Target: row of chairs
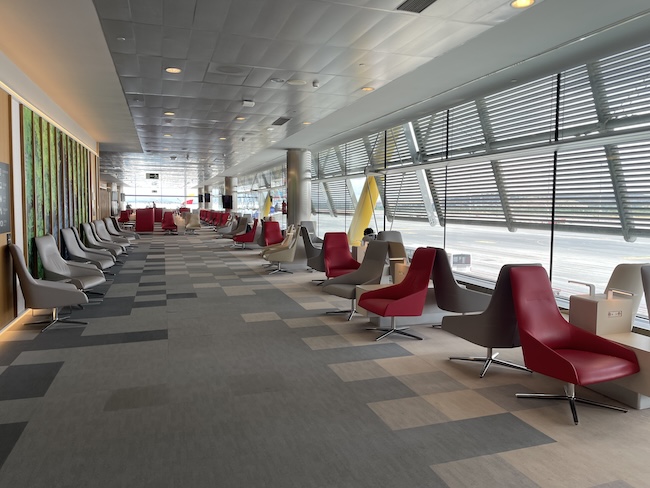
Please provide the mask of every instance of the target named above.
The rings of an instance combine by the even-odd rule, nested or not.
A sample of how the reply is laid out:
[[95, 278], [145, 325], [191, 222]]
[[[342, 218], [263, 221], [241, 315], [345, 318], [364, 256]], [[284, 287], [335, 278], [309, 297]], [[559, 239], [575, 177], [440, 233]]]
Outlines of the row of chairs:
[[[485, 357], [451, 357], [451, 359], [483, 362], [480, 377], [485, 375], [490, 365], [497, 364], [530, 372], [534, 371], [566, 382], [564, 395], [528, 393], [517, 394], [518, 398], [561, 399], [569, 402], [574, 422], [579, 423], [575, 403], [585, 403], [622, 411], [627, 409], [577, 397], [575, 387], [621, 378], [639, 372], [639, 364], [633, 351], [572, 325], [560, 314], [549, 279], [544, 268], [538, 264], [509, 264], [502, 267], [492, 296], [460, 287], [453, 277], [448, 258], [443, 249], [419, 248], [415, 253], [406, 277], [398, 284], [363, 293], [359, 299], [359, 306], [379, 316], [391, 318], [390, 328], [374, 327], [382, 333], [376, 341], [395, 333], [418, 339], [422, 338], [396, 326], [395, 318], [401, 316], [416, 316], [422, 313], [429, 287], [429, 278], [433, 280], [435, 293], [439, 308], [460, 313], [443, 317], [442, 329], [488, 349]], [[356, 286], [362, 284], [379, 283], [388, 250], [386, 242], [374, 241], [369, 244], [364, 260], [358, 269], [327, 280], [323, 285], [324, 292], [352, 299], [352, 305], [348, 320], [354, 314]], [[633, 304], [635, 313], [643, 288], [650, 302], [650, 266], [623, 264], [616, 268], [607, 287], [630, 289], [638, 298]], [[493, 348], [510, 348], [522, 346], [525, 366], [499, 359]]]

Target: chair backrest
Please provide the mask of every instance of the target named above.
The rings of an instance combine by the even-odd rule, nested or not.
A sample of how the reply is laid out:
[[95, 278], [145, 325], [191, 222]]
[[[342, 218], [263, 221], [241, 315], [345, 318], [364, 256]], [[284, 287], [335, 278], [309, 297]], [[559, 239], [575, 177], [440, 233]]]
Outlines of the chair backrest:
[[556, 348], [570, 343], [572, 326], [562, 316], [557, 305], [550, 281], [546, 271], [542, 266], [512, 267], [510, 271], [513, 301], [522, 343], [524, 345], [527, 336], [552, 348]]
[[365, 283], [369, 284], [374, 283], [379, 283], [381, 279], [385, 265], [389, 242], [373, 240], [369, 242], [362, 262], [359, 268], [348, 275], [343, 276], [354, 275], [354, 279], [360, 284]]
[[479, 312], [484, 311], [488, 305], [490, 300], [489, 295], [478, 292], [461, 287], [457, 282], [454, 277], [448, 255], [444, 249], [440, 248], [436, 248], [436, 253], [435, 262], [432, 273], [432, 278], [435, 291], [436, 303], [440, 309], [460, 313]]
[[[425, 298], [431, 276], [431, 271], [435, 264], [435, 258], [438, 251], [434, 248], [417, 248], [411, 261], [411, 264], [403, 281], [390, 288], [395, 291], [396, 295], [408, 295], [417, 292], [424, 292]], [[424, 297], [421, 305], [424, 306]]]
[[60, 228], [60, 234], [66, 248], [71, 255], [77, 257], [82, 257], [87, 253], [81, 247], [71, 228]]
[[313, 258], [321, 253], [321, 249], [315, 247], [311, 239], [310, 233], [308, 228], [302, 225], [301, 224], [300, 231], [301, 235], [303, 239], [303, 242], [307, 259]]
[[23, 293], [28, 307], [31, 302], [33, 292], [33, 288], [37, 283], [35, 279], [31, 275], [27, 267], [21, 248], [14, 244], [8, 244], [9, 250], [12, 257], [15, 272], [18, 276]]
[[400, 231], [379, 231], [376, 238], [377, 240], [395, 242], [403, 243], [402, 235]]
[[517, 319], [514, 307], [512, 292], [512, 286], [510, 270], [515, 267], [536, 266], [542, 266], [539, 264], [507, 264], [502, 267], [497, 278], [496, 284], [489, 303], [485, 311], [472, 317], [481, 317], [482, 328], [480, 327], [482, 335], [488, 339], [489, 347], [515, 347], [519, 345], [519, 336], [517, 324]]
[[[95, 235], [90, 224], [91, 223], [82, 223], [82, 227], [83, 229], [86, 242], [91, 245], [100, 245], [100, 244], [95, 237]], [[77, 230], [75, 229], [72, 231], [74, 232]]]
[[281, 231], [279, 222], [275, 221], [266, 221], [264, 225], [264, 236], [265, 246], [276, 244], [282, 242], [284, 238]]
[[605, 293], [611, 289], [624, 290], [635, 294], [631, 297], [632, 303], [632, 317], [636, 315], [644, 290], [641, 275], [641, 269], [648, 263], [623, 263], [616, 266], [612, 273], [605, 289]]
[[384, 242], [388, 242], [388, 256], [390, 260], [402, 260], [403, 262], [407, 262], [408, 258], [405, 247], [404, 247], [403, 243], [396, 241], [381, 241]]
[[65, 275], [69, 273], [69, 268], [66, 262], [61, 256], [56, 242], [51, 234], [47, 234], [35, 238], [35, 242], [39, 256], [45, 270], [62, 275]]
[[642, 280], [645, 296], [646, 306], [649, 311], [650, 309], [650, 265], [645, 265], [641, 267], [640, 273], [641, 271]]
[[356, 269], [360, 266], [352, 256], [348, 241], [348, 235], [344, 232], [329, 232], [325, 234], [323, 247], [326, 275], [329, 277], [333, 269], [342, 268], [347, 268]]
[[102, 220], [96, 220], [92, 222], [94, 226], [97, 236], [102, 239], [108, 241], [112, 241], [112, 239], [110, 235], [107, 230], [105, 222]]

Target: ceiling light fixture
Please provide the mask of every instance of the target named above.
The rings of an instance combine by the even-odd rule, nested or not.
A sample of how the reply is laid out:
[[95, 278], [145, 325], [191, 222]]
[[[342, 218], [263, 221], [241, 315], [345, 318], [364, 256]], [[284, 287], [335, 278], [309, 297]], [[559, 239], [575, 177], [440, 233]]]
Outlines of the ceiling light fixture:
[[373, 87], [365, 86], [364, 88], [363, 86], [361, 90], [365, 92], [371, 92], [375, 90]]
[[171, 111], [164, 112], [164, 115], [167, 116], [174, 116], [175, 114], [175, 113]]
[[163, 137], [167, 138], [171, 138], [173, 136], [170, 134], [164, 134]]
[[220, 137], [219, 140], [227, 140], [227, 138], [225, 137]]
[[116, 40], [119, 41], [126, 41], [126, 38], [124, 37], [117, 37]]
[[512, 8], [520, 9], [527, 8], [533, 5], [535, 1], [536, 0], [513, 0], [510, 4]]
[[305, 80], [297, 79], [292, 79], [287, 81], [287, 84], [294, 86], [298, 86], [305, 85], [307, 82]]
[[311, 122], [310, 121], [307, 121], [303, 122], [303, 125], [311, 125]]
[[178, 74], [182, 72], [182, 71], [180, 68], [176, 67], [168, 67], [164, 70], [168, 73], [173, 74]]
[[246, 118], [242, 116], [239, 116], [237, 117], [236, 118], [237, 121], [242, 121], [246, 120]]
[[274, 83], [278, 83], [278, 84], [286, 82], [285, 81], [285, 80], [281, 78], [271, 78], [270, 81]]

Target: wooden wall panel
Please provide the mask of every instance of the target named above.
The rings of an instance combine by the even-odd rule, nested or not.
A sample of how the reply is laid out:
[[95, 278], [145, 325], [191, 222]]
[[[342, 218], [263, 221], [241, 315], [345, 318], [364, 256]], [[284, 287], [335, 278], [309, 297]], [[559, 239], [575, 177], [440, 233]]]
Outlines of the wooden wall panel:
[[[8, 238], [10, 234], [0, 234], [0, 329], [15, 318], [13, 269], [7, 246]], [[11, 164], [11, 97], [0, 89], [0, 162], [4, 163]]]

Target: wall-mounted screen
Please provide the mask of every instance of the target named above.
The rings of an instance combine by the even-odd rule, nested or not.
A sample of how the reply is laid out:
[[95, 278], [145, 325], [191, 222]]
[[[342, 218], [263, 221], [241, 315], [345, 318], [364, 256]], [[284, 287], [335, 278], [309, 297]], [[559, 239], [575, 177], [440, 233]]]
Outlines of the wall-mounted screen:
[[233, 207], [233, 200], [232, 195], [222, 195], [222, 204], [225, 210], [226, 209], [232, 209]]

